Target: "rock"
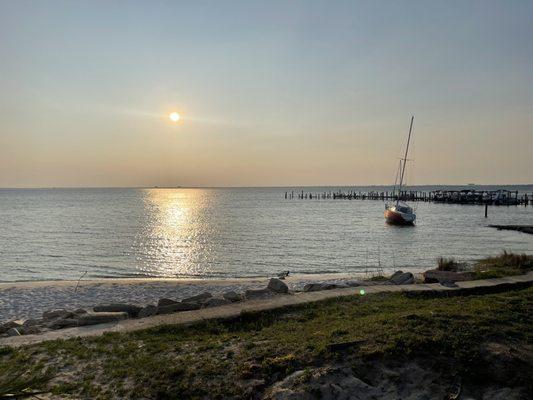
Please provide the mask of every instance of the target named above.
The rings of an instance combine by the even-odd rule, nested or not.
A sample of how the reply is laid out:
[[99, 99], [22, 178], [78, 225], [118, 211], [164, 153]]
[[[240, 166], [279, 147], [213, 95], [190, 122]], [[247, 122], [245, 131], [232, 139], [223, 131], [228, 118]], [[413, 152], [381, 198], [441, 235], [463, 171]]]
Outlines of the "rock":
[[344, 283], [349, 287], [357, 287], [362, 285], [363, 284], [359, 281], [355, 281], [351, 280], [349, 281], [345, 281]]
[[448, 280], [441, 280], [440, 283], [443, 286], [453, 288], [459, 287], [458, 286], [455, 282]]
[[72, 318], [75, 314], [71, 312], [64, 309], [60, 309], [58, 310], [52, 310], [43, 312], [42, 317], [43, 319], [47, 320], [59, 318], [65, 319], [68, 318]]
[[310, 284], [306, 284], [303, 289], [304, 292], [311, 292], [323, 290], [323, 288], [322, 283], [308, 283]]
[[76, 309], [74, 312], [74, 314], [79, 315], [81, 315], [87, 313], [87, 310], [80, 308]]
[[414, 282], [414, 278], [413, 274], [409, 272], [397, 271], [391, 276], [389, 280], [394, 284], [396, 285], [400, 285], [413, 284]]
[[181, 302], [188, 303], [202, 303], [209, 299], [213, 297], [211, 293], [207, 292], [203, 292], [203, 293], [187, 298], [181, 300]]
[[25, 329], [26, 331], [26, 328], [35, 326], [40, 324], [44, 321], [36, 319], [35, 319], [26, 319], [22, 325]]
[[163, 299], [159, 299], [157, 306], [159, 307], [166, 306], [179, 303], [176, 301], [171, 299], [165, 298], [161, 298]]
[[94, 313], [87, 313], [78, 317], [78, 325], [81, 326], [98, 324], [116, 322], [123, 320], [128, 318], [128, 312], [98, 312]]
[[21, 333], [18, 328], [11, 328], [6, 332], [7, 336], [21, 336]]
[[425, 283], [438, 283], [442, 281], [454, 282], [472, 280], [472, 272], [460, 272], [446, 271], [432, 270], [428, 270], [423, 273]]
[[232, 302], [236, 302], [242, 300], [242, 296], [234, 291], [228, 291], [223, 293], [223, 298]]
[[183, 311], [196, 310], [200, 308], [202, 306], [198, 303], [194, 303], [180, 302], [181, 303], [172, 304], [164, 306], [157, 307], [157, 314], [166, 314]]
[[156, 314], [157, 312], [157, 307], [153, 305], [147, 305], [140, 310], [138, 314], [138, 318], [142, 318], [151, 316]]
[[303, 289], [304, 292], [312, 292], [316, 291], [329, 290], [346, 288], [350, 287], [352, 287], [345, 283], [333, 283], [323, 282], [321, 283], [310, 283], [305, 285]]
[[141, 309], [141, 307], [135, 305], [129, 304], [116, 303], [114, 304], [98, 305], [93, 308], [94, 312], [126, 312], [131, 317], [136, 317]]
[[248, 299], [258, 299], [271, 297], [274, 294], [267, 288], [263, 288], [265, 289], [249, 289], [245, 291], [245, 298]]
[[282, 294], [288, 293], [288, 286], [284, 282], [277, 278], [271, 278], [269, 281], [268, 285], [268, 289], [276, 293], [284, 293]]
[[27, 326], [29, 327], [24, 327], [22, 328], [22, 332], [24, 335], [31, 334], [37, 334], [41, 332], [41, 329], [37, 326]]
[[11, 329], [13, 328], [17, 328], [21, 327], [21, 324], [15, 321], [9, 321], [0, 325], [0, 334], [8, 333], [7, 332]]
[[215, 297], [208, 299], [204, 304], [203, 302], [204, 307], [215, 307], [224, 305], [229, 304], [231, 304], [231, 301], [223, 298], [216, 298]]
[[49, 328], [54, 330], [67, 328], [74, 327], [78, 326], [78, 320], [74, 319], [66, 318], [59, 318], [50, 322], [47, 326]]

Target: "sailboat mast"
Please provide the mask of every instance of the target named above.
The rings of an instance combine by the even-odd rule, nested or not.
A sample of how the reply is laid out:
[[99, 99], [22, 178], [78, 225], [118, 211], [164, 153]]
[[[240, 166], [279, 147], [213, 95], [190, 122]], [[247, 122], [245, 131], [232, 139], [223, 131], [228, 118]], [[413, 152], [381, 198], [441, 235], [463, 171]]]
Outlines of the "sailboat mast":
[[403, 163], [402, 170], [400, 177], [399, 190], [397, 204], [398, 204], [401, 195], [401, 191], [404, 175], [407, 158], [412, 130], [414, 118], [414, 116], [412, 116], [411, 120], [410, 125], [407, 144], [405, 154], [403, 160], [402, 158]]

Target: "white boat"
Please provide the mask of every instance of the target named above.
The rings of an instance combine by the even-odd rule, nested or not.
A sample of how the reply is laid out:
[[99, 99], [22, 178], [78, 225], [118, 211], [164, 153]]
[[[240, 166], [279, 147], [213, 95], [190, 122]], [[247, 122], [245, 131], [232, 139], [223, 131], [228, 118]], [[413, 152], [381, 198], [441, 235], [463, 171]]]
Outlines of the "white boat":
[[400, 181], [399, 183], [397, 200], [393, 205], [386, 204], [384, 215], [387, 223], [398, 225], [413, 225], [416, 219], [416, 215], [411, 207], [404, 202], [400, 200], [401, 196], [401, 192], [405, 171], [405, 167], [407, 160], [408, 153], [414, 118], [412, 115], [409, 131], [406, 149], [404, 157], [400, 162]]

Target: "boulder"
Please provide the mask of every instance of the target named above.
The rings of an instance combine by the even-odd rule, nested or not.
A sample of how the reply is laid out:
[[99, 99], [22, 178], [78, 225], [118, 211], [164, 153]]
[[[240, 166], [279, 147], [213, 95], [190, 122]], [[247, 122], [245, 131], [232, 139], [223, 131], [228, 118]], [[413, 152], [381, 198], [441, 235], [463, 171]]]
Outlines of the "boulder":
[[69, 318], [59, 318], [54, 320], [52, 320], [48, 325], [47, 323], [47, 327], [54, 330], [67, 328], [74, 327], [78, 326], [78, 320]]
[[211, 293], [207, 292], [203, 292], [203, 293], [190, 297], [181, 300], [181, 302], [188, 303], [202, 303], [209, 299], [213, 297]]
[[23, 327], [22, 330], [22, 334], [26, 335], [29, 334], [37, 334], [41, 332], [41, 329], [37, 326], [30, 326], [26, 327]]
[[472, 272], [463, 272], [443, 271], [437, 270], [433, 270], [428, 270], [423, 273], [425, 283], [438, 283], [442, 281], [454, 282], [472, 280]]
[[397, 271], [390, 277], [389, 281], [396, 285], [400, 285], [413, 284], [414, 282], [414, 278], [413, 274], [409, 272]]
[[352, 287], [345, 283], [333, 283], [323, 282], [321, 283], [310, 283], [305, 285], [303, 289], [304, 292], [310, 292], [326, 290], [339, 289], [347, 288]]
[[245, 291], [245, 298], [248, 299], [258, 299], [271, 297], [274, 293], [267, 288], [263, 288], [265, 289], [249, 289]]
[[142, 318], [154, 315], [157, 313], [157, 307], [153, 305], [147, 305], [140, 310], [138, 314], [138, 318]]
[[128, 312], [98, 312], [94, 313], [87, 313], [78, 317], [78, 325], [81, 326], [98, 324], [116, 322], [123, 320], [128, 318]]
[[195, 303], [179, 302], [181, 303], [172, 304], [164, 306], [158, 306], [157, 309], [157, 314], [166, 314], [183, 311], [197, 310], [201, 307], [199, 303]]
[[51, 310], [43, 312], [42, 317], [43, 319], [47, 320], [59, 318], [65, 319], [68, 318], [72, 318], [75, 314], [71, 312], [64, 309], [59, 309], [57, 310]]
[[40, 324], [44, 321], [36, 319], [35, 319], [28, 319], [24, 321], [22, 325], [25, 329], [29, 327], [35, 326]]
[[268, 285], [268, 289], [276, 293], [281, 293], [285, 294], [288, 293], [288, 286], [284, 282], [277, 278], [271, 278], [269, 281]]
[[101, 312], [126, 312], [131, 317], [136, 317], [141, 309], [141, 307], [135, 305], [129, 304], [116, 303], [114, 304], [109, 304], [94, 306], [93, 311], [98, 313]]
[[11, 328], [6, 332], [7, 336], [20, 336], [21, 334], [21, 333], [18, 328]]
[[234, 291], [228, 291], [223, 293], [223, 298], [232, 302], [236, 302], [242, 300], [242, 295], [239, 294]]
[[176, 304], [179, 302], [171, 299], [165, 298], [160, 298], [157, 305], [159, 307], [171, 305]]
[[306, 284], [303, 289], [304, 292], [311, 292], [324, 290], [323, 289], [322, 283], [308, 283], [310, 284]]
[[443, 286], [453, 288], [459, 287], [458, 286], [455, 282], [448, 280], [441, 280], [440, 283]]
[[0, 334], [7, 333], [10, 329], [14, 328], [18, 328], [22, 325], [21, 324], [15, 321], [9, 321], [2, 324], [0, 324]]
[[357, 287], [362, 285], [363, 284], [359, 281], [351, 280], [343, 282], [349, 287]]
[[214, 297], [209, 299], [205, 302], [203, 304], [204, 307], [215, 307], [224, 305], [229, 304], [231, 304], [231, 301], [223, 298], [216, 298]]

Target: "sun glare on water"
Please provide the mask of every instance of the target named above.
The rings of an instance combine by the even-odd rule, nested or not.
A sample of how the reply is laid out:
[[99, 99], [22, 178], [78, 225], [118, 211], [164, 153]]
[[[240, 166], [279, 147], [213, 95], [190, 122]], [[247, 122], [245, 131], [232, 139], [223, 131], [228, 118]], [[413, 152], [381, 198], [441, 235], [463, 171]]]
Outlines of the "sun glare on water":
[[174, 122], [178, 122], [180, 120], [180, 116], [177, 112], [173, 112], [169, 114], [169, 119], [173, 121]]

